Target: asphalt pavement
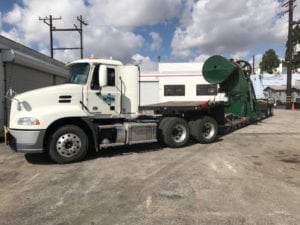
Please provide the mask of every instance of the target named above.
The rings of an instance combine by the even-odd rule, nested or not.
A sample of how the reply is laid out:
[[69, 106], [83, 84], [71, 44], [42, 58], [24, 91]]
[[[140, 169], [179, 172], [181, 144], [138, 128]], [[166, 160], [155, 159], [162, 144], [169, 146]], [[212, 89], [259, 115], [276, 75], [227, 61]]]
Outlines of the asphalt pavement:
[[150, 144], [113, 148], [97, 153], [91, 153], [86, 160], [78, 163], [63, 165], [54, 164], [47, 155], [41, 154], [36, 155], [15, 153], [2, 143], [0, 145], [0, 225], [78, 225], [148, 225], [153, 224], [182, 225], [300, 225], [300, 111], [275, 110], [274, 116], [220, 137], [217, 142], [205, 145], [191, 142], [187, 147], [175, 149], [161, 147], [157, 144]]

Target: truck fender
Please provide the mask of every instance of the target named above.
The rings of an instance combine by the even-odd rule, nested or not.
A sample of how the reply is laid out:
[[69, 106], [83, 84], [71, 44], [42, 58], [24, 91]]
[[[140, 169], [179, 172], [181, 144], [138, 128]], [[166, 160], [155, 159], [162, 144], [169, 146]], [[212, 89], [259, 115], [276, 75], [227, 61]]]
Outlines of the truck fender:
[[92, 134], [92, 137], [94, 145], [94, 150], [95, 148], [98, 153], [99, 150], [99, 146], [98, 131], [97, 133], [98, 129], [94, 122], [91, 119], [87, 118], [83, 118], [82, 120], [84, 121], [90, 130]]
[[46, 150], [46, 148], [47, 140], [53, 129], [57, 129], [57, 128], [68, 124], [71, 125], [76, 125], [84, 129], [86, 133], [87, 132], [88, 132], [87, 135], [93, 143], [91, 146], [92, 147], [98, 151], [99, 149], [99, 143], [98, 138], [97, 127], [90, 118], [63, 118], [63, 119], [56, 121], [50, 125], [47, 129], [44, 141], [44, 146]]

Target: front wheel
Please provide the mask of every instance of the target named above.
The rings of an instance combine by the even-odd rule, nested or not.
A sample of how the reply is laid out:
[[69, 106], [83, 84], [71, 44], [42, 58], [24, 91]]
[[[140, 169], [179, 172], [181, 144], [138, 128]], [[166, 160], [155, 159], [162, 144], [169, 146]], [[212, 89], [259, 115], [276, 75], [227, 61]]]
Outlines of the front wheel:
[[88, 149], [88, 140], [87, 136], [83, 130], [77, 126], [71, 125], [66, 125], [53, 131], [50, 135], [48, 141], [48, 153], [51, 159], [56, 162], [61, 164], [65, 163], [69, 163], [79, 161], [83, 159], [87, 153]]

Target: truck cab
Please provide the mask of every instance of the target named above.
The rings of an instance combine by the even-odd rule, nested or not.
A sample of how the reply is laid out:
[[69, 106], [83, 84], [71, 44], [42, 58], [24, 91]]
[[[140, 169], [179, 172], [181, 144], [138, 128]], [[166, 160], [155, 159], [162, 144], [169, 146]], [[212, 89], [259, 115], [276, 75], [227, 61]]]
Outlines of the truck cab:
[[17, 95], [10, 95], [11, 107], [9, 125], [9, 129], [10, 143], [13, 149], [19, 152], [32, 153], [43, 152], [48, 148], [47, 143], [52, 131], [65, 124], [74, 124], [92, 134], [92, 120], [101, 120], [106, 121], [119, 119], [120, 120], [137, 117], [139, 97], [138, 91], [139, 67], [131, 65], [124, 65], [119, 61], [108, 59], [91, 58], [91, 59], [78, 60], [68, 64], [69, 74], [65, 84], [58, 85], [34, 90]]
[[[138, 111], [138, 82], [139, 72], [137, 66], [124, 66], [121, 62], [113, 60], [104, 60], [92, 59], [88, 61], [84, 60], [76, 61], [68, 65], [70, 73], [67, 82], [68, 83], [83, 85], [82, 96], [83, 94], [82, 104], [86, 111], [91, 114], [102, 118], [133, 117], [137, 115]], [[128, 98], [131, 100], [129, 105]]]

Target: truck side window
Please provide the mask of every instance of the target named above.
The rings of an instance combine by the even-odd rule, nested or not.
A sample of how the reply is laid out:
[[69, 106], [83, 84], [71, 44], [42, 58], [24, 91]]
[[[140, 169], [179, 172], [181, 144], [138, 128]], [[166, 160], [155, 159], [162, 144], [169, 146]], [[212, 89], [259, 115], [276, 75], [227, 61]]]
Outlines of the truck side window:
[[98, 78], [99, 68], [100, 65], [96, 65], [93, 72], [93, 75], [91, 83], [91, 89], [94, 90], [99, 90], [100, 88], [99, 82]]
[[113, 68], [108, 68], [107, 71], [107, 85], [110, 86], [115, 86], [115, 69]]

